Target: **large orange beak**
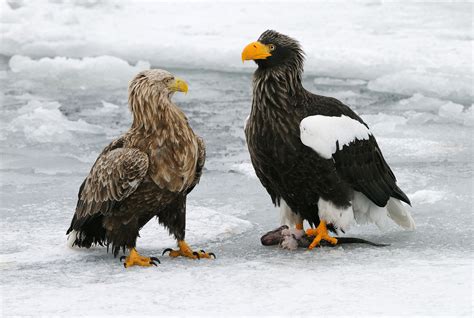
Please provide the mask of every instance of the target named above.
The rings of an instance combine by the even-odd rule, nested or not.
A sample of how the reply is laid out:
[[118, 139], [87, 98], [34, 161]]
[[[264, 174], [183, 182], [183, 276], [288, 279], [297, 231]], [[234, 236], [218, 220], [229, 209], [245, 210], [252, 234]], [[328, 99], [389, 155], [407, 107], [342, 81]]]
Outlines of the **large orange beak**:
[[256, 41], [249, 44], [245, 47], [242, 53], [242, 61], [249, 60], [265, 59], [270, 56], [271, 56], [269, 47], [267, 45], [263, 44], [260, 42]]

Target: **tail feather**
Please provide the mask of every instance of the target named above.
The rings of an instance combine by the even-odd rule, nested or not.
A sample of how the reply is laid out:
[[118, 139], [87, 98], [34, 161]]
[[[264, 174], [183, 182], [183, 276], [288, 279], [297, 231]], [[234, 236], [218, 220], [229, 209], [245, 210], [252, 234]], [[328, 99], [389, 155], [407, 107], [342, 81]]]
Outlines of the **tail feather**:
[[66, 234], [68, 235], [67, 244], [71, 247], [75, 246], [82, 247], [90, 248], [94, 244], [102, 245], [106, 244], [106, 231], [102, 224], [103, 217], [99, 216], [89, 217], [77, 220], [75, 215]]
[[67, 240], [67, 246], [71, 248], [78, 244], [75, 242], [81, 241], [81, 233], [75, 230], [71, 230], [66, 233], [68, 235]]
[[392, 191], [392, 197], [400, 200], [406, 203], [411, 206], [411, 203], [409, 199], [405, 193], [396, 185], [395, 184], [395, 188]]
[[412, 217], [410, 212], [405, 209], [400, 200], [391, 197], [388, 202], [386, 208], [390, 217], [395, 223], [408, 230], [415, 230], [416, 226], [415, 222]]

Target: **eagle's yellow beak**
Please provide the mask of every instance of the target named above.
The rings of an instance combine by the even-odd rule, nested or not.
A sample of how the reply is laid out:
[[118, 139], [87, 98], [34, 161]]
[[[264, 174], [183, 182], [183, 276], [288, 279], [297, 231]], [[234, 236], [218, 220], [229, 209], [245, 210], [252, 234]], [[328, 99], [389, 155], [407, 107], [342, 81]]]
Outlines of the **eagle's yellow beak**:
[[186, 94], [188, 91], [188, 87], [187, 83], [183, 80], [178, 78], [175, 78], [175, 80], [169, 87], [170, 91], [172, 91], [177, 92], [175, 91], [183, 92]]
[[256, 41], [249, 44], [245, 47], [242, 53], [242, 63], [246, 60], [250, 60], [265, 59], [270, 56], [271, 56], [270, 52], [270, 48], [266, 45], [260, 42]]

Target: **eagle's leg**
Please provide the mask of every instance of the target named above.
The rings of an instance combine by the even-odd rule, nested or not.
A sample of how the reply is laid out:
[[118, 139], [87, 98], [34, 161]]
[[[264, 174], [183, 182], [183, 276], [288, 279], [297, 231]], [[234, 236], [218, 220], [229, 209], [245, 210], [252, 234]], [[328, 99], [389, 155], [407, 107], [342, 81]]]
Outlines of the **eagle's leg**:
[[130, 251], [129, 255], [127, 257], [123, 256], [120, 258], [121, 262], [125, 258], [124, 267], [127, 268], [135, 265], [139, 266], [143, 266], [147, 267], [152, 265], [157, 266], [156, 262], [160, 263], [160, 261], [155, 257], [145, 257], [139, 254], [135, 248], [131, 248]]
[[186, 209], [186, 196], [180, 196], [169, 205], [159, 216], [159, 221], [169, 228], [171, 232], [177, 240], [179, 249], [175, 250], [168, 248], [163, 251], [163, 256], [167, 251], [171, 257], [177, 257], [181, 256], [193, 259], [207, 258], [216, 257], [214, 253], [207, 253], [201, 249], [199, 252], [193, 251], [185, 241]]
[[190, 258], [195, 259], [216, 257], [214, 253], [208, 253], [203, 250], [201, 250], [198, 252], [192, 250], [187, 243], [183, 240], [178, 240], [178, 245], [179, 249], [175, 250], [168, 248], [163, 251], [163, 256], [167, 251], [171, 257], [177, 257], [181, 256]]
[[309, 236], [315, 236], [313, 242], [309, 245], [308, 249], [312, 249], [316, 246], [319, 245], [321, 240], [324, 240], [334, 245], [338, 244], [337, 243], [337, 239], [329, 235], [325, 221], [321, 220], [317, 228], [315, 229], [310, 229], [306, 230], [306, 234]]

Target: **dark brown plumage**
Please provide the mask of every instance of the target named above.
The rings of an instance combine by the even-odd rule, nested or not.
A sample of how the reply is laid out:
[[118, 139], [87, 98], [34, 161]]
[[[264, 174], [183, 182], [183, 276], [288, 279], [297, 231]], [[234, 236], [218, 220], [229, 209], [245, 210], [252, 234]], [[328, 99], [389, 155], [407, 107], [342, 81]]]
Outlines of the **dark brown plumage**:
[[[352, 217], [359, 221], [378, 221], [371, 218], [375, 212], [388, 214], [397, 223], [407, 228], [413, 228], [414, 224], [409, 213], [402, 208], [399, 199], [409, 204], [409, 199], [396, 184], [395, 176], [383, 157], [375, 139], [369, 131], [369, 139], [353, 139], [350, 143], [344, 144], [334, 143], [335, 152], [328, 159], [302, 142], [300, 126], [303, 119], [317, 115], [321, 118], [345, 118], [368, 131], [368, 127], [358, 115], [337, 99], [313, 94], [303, 88], [302, 81], [304, 54], [299, 44], [296, 40], [272, 30], [268, 30], [262, 34], [257, 42], [250, 43], [242, 53], [242, 60], [254, 60], [258, 66], [253, 79], [253, 98], [251, 111], [245, 128], [245, 132], [252, 163], [258, 177], [276, 205], [282, 205], [293, 214], [293, 220], [300, 229], [304, 220], [315, 226], [320, 225], [320, 221], [327, 221], [331, 228], [344, 230]], [[392, 204], [391, 199], [398, 200]]]
[[72, 244], [81, 247], [89, 247], [93, 244], [111, 244], [113, 255], [117, 255], [120, 249], [134, 249], [140, 229], [155, 216], [180, 243], [185, 241], [186, 195], [199, 183], [205, 160], [205, 148], [203, 140], [194, 134], [184, 114], [170, 99], [173, 93], [177, 91], [187, 92], [187, 84], [166, 71], [160, 70], [149, 70], [139, 73], [131, 82], [129, 88], [129, 104], [133, 117], [132, 126], [124, 135], [114, 141], [102, 151], [80, 188], [76, 210], [67, 233], [71, 235]]

